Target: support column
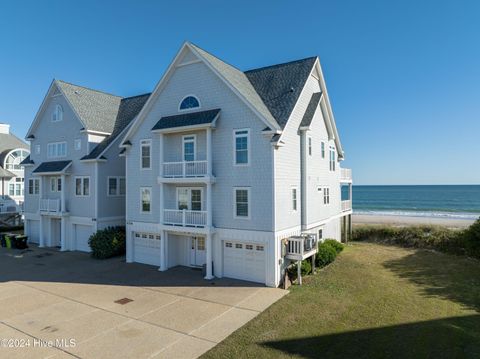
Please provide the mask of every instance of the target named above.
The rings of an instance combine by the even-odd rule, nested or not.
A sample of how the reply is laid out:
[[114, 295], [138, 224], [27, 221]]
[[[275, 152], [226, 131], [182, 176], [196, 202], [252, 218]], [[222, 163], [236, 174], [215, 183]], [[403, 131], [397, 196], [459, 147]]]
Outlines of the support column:
[[[65, 251], [67, 250], [66, 243], [66, 220], [63, 216], [61, 219], [61, 251]], [[62, 180], [62, 191], [63, 189], [63, 178]]]
[[133, 237], [133, 233], [131, 229], [131, 227], [127, 222], [126, 233], [126, 249], [127, 247], [126, 254], [126, 262], [128, 263], [132, 263], [134, 254], [133, 242], [134, 238]]
[[214, 176], [213, 175], [213, 169], [212, 171], [213, 166], [212, 159], [213, 159], [212, 154], [212, 130], [211, 128], [207, 128], [206, 133], [206, 146], [207, 166], [207, 175], [210, 177]]
[[[159, 204], [160, 212], [159, 219], [160, 225], [163, 225], [164, 221], [164, 185], [163, 183], [164, 182], [160, 183], [159, 192]], [[162, 178], [163, 176], [163, 148], [164, 136], [163, 134], [159, 134], [159, 177]], [[163, 232], [160, 234], [162, 235], [161, 239], [163, 242], [164, 236], [163, 237], [164, 232]]]
[[212, 257], [212, 252], [213, 248], [212, 243], [212, 234], [209, 230], [206, 236], [206, 274], [205, 278], [206, 280], [210, 280], [214, 278], [213, 274]]
[[302, 261], [300, 260], [298, 261], [297, 262], [297, 268], [298, 284], [301, 285], [302, 285], [302, 280], [301, 269], [301, 265]]
[[62, 175], [61, 178], [61, 207], [60, 209], [62, 213], [66, 212], [66, 208], [65, 191], [66, 191], [65, 186], [66, 181], [65, 180], [65, 175]]
[[160, 250], [160, 266], [159, 271], [165, 271], [167, 270], [167, 266], [166, 259], [167, 261], [166, 250], [166, 243], [167, 232], [165, 231], [161, 231]]
[[43, 177], [39, 177], [39, 193], [38, 208], [38, 212], [40, 215], [39, 229], [40, 233], [39, 234], [39, 247], [45, 247], [45, 241], [43, 224], [44, 220], [44, 216], [41, 215], [40, 210], [40, 204], [43, 193]]
[[350, 239], [351, 241], [353, 236], [352, 219], [352, 215], [351, 213], [348, 217], [349, 226], [348, 224], [349, 230], [349, 234], [347, 244]]

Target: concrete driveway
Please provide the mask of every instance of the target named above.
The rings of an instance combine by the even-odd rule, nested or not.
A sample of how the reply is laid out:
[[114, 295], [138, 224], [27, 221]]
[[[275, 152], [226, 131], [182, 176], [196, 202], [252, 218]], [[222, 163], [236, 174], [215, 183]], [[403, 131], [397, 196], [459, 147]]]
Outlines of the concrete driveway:
[[156, 267], [137, 264], [126, 264], [121, 257], [102, 261], [91, 259], [88, 254], [35, 248], [25, 251], [0, 249], [0, 358], [181, 358], [196, 357], [207, 351], [253, 318], [287, 293], [283, 290], [263, 287], [251, 283], [227, 279], [218, 279], [208, 282], [203, 280], [201, 271], [179, 266], [166, 272], [159, 272]]

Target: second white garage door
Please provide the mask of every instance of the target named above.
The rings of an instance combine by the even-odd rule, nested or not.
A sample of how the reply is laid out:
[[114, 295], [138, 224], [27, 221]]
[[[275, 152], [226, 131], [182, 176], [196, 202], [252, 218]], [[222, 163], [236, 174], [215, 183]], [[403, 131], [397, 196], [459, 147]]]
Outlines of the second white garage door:
[[36, 220], [28, 220], [27, 227], [28, 225], [28, 240], [30, 243], [34, 243], [38, 244], [39, 243], [40, 231], [40, 222]]
[[265, 247], [262, 245], [251, 243], [245, 243], [228, 241], [224, 241], [224, 276], [226, 277], [262, 283], [265, 283]]
[[92, 226], [76, 224], [74, 226], [74, 236], [75, 250], [80, 251], [86, 252], [90, 252], [91, 250], [89, 244], [88, 246], [88, 241], [90, 237], [93, 233], [93, 229]]
[[160, 235], [156, 234], [148, 233], [144, 233], [134, 232], [134, 261], [140, 263], [148, 264], [151, 265], [160, 266]]

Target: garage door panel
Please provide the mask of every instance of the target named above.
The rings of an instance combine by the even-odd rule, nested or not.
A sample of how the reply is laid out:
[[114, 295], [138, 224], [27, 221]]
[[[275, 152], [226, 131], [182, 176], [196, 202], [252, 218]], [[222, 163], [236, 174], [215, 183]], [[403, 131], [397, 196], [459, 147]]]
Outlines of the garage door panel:
[[28, 241], [32, 243], [38, 244], [39, 243], [40, 233], [40, 222], [36, 220], [28, 220], [28, 232], [29, 230], [28, 237]]
[[91, 249], [88, 243], [90, 237], [93, 233], [93, 228], [92, 226], [76, 224], [75, 223], [74, 228], [75, 250], [80, 251], [86, 252], [90, 252], [92, 250]]
[[265, 283], [265, 255], [264, 246], [251, 243], [246, 243], [226, 241], [224, 243], [224, 276], [226, 277], [262, 283]]
[[160, 266], [160, 235], [156, 234], [146, 233], [140, 233], [136, 232], [134, 235], [134, 261], [140, 263], [158, 266]]

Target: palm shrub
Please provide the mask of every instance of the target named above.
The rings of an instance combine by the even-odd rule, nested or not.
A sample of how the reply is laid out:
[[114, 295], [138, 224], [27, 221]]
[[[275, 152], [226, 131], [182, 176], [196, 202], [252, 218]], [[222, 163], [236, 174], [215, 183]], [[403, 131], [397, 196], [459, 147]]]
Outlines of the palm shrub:
[[126, 250], [126, 236], [125, 227], [109, 227], [105, 229], [98, 231], [90, 237], [88, 242], [90, 247], [92, 250], [92, 257], [99, 259], [104, 259], [125, 254]]
[[337, 253], [336, 249], [329, 244], [327, 243], [320, 243], [318, 246], [318, 250], [315, 259], [315, 263], [316, 267], [323, 267], [331, 263], [336, 259]]
[[323, 244], [328, 245], [335, 249], [336, 253], [338, 254], [343, 251], [344, 247], [344, 245], [338, 241], [334, 239], [328, 239], [324, 240]]

